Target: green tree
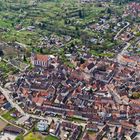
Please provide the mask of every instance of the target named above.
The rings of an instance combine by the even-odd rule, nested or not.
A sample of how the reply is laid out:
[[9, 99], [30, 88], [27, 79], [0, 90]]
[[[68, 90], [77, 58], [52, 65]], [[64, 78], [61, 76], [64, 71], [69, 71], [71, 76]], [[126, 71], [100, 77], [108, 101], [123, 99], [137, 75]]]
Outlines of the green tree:
[[23, 140], [23, 135], [21, 134], [19, 135], [14, 139], [17, 140]]

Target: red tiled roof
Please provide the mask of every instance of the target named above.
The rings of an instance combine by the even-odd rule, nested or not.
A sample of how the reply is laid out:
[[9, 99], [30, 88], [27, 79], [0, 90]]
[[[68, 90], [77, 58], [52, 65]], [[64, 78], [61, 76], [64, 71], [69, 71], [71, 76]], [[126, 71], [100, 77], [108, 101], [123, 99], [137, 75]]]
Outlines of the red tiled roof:
[[43, 96], [48, 96], [50, 94], [47, 92], [42, 92], [44, 91], [38, 93], [40, 94], [38, 95]]
[[127, 56], [122, 56], [121, 58], [122, 60], [127, 62], [130, 63], [134, 63], [135, 61], [131, 59]]
[[42, 97], [35, 97], [34, 99], [33, 97], [33, 102], [41, 104], [43, 104], [44, 100]]
[[46, 55], [36, 54], [35, 59], [36, 60], [46, 62], [48, 61], [48, 56]]
[[140, 105], [140, 100], [132, 100], [131, 99], [130, 104]]
[[130, 122], [125, 121], [121, 121], [121, 124], [122, 126], [130, 129], [134, 127], [134, 125], [129, 123]]
[[0, 95], [0, 104], [3, 104], [5, 101], [5, 97], [2, 95]]
[[74, 111], [68, 111], [67, 114], [67, 116], [73, 116], [74, 115]]
[[29, 93], [28, 89], [26, 88], [22, 88], [22, 92], [24, 95], [24, 96], [28, 97]]

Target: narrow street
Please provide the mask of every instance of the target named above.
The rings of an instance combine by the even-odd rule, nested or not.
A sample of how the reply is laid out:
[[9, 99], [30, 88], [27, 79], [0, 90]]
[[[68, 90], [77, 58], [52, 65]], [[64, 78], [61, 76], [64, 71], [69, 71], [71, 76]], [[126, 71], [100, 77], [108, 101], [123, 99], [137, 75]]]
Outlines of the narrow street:
[[122, 50], [117, 56], [116, 59], [119, 64], [122, 56], [125, 52], [130, 46], [131, 44], [127, 42], [126, 45]]

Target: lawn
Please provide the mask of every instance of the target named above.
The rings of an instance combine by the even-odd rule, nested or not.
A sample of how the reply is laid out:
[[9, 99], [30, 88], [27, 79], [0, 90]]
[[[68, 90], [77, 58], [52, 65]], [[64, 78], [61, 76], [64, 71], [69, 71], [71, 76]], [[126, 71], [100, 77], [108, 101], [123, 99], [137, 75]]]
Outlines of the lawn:
[[15, 112], [15, 109], [11, 109], [11, 110], [2, 115], [2, 117], [9, 121], [15, 121], [16, 119], [16, 118], [11, 116], [12, 113]]
[[88, 134], [90, 138], [94, 138], [96, 135], [96, 133], [92, 131], [87, 131]]
[[79, 118], [73, 117], [67, 119], [70, 121], [77, 122], [81, 123], [84, 123], [86, 121], [84, 120]]
[[47, 140], [59, 140], [59, 139], [50, 135], [49, 135], [44, 139]]
[[25, 135], [24, 140], [59, 140], [59, 139], [53, 136], [49, 135], [45, 137], [43, 136], [39, 133], [34, 133], [33, 132], [29, 133], [26, 137]]
[[37, 134], [31, 133], [28, 134], [28, 135], [24, 137], [24, 140], [43, 140], [43, 138], [41, 134], [35, 133]]

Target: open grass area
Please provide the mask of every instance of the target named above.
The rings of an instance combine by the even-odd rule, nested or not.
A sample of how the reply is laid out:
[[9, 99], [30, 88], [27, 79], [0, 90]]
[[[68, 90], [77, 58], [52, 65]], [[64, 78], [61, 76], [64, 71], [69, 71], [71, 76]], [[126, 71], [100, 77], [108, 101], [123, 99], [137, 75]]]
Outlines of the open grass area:
[[2, 72], [3, 70], [6, 74], [9, 70], [8, 67], [6, 63], [1, 61], [0, 64], [0, 68]]
[[36, 133], [29, 133], [28, 135], [24, 137], [24, 140], [42, 140], [43, 138], [41, 134], [36, 134], [38, 133], [34, 134]]
[[43, 136], [39, 133], [34, 133], [33, 132], [29, 133], [26, 137], [25, 135], [24, 140], [59, 140], [59, 139], [55, 137], [50, 135], [46, 136]]
[[59, 139], [53, 136], [49, 135], [44, 139], [47, 140], [59, 140]]
[[70, 121], [82, 123], [87, 121], [84, 120], [79, 118], [73, 117], [67, 119]]
[[94, 138], [96, 135], [96, 133], [92, 131], [87, 131], [88, 134], [90, 138]]

